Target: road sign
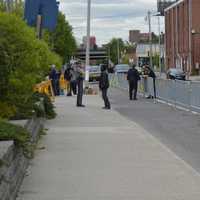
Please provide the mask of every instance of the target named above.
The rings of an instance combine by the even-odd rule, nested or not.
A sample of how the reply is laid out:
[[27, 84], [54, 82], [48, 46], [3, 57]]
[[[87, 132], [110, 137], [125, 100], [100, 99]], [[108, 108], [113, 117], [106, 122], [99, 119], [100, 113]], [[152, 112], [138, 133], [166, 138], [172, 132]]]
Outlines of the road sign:
[[26, 0], [25, 5], [25, 20], [26, 20], [28, 25], [32, 26], [36, 26], [37, 22], [37, 16], [40, 15], [42, 16], [42, 28], [46, 28], [52, 31], [56, 26], [57, 22], [58, 11], [59, 3], [55, 0]]

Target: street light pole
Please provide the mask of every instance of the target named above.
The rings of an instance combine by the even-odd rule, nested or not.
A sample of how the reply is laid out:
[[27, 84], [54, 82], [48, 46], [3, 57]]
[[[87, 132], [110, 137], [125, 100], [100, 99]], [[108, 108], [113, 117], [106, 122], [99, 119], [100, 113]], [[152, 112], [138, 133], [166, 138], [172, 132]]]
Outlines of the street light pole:
[[152, 50], [153, 52], [152, 45], [152, 37], [151, 22], [151, 13], [152, 12], [148, 11], [148, 17], [149, 31], [149, 40], [150, 52], [150, 56], [149, 54], [150, 58], [150, 68], [154, 69], [153, 68], [153, 60], [152, 55], [153, 57], [153, 53]]
[[189, 0], [189, 66], [187, 66], [187, 79], [191, 78], [190, 77], [190, 74], [192, 70], [192, 0]]
[[162, 54], [161, 47], [161, 34], [160, 21], [160, 17], [158, 14], [158, 25], [159, 39], [159, 61], [160, 73], [160, 77], [162, 73], [162, 59], [161, 61], [162, 57], [161, 52]]
[[120, 63], [120, 52], [119, 41], [119, 37], [117, 40], [117, 52], [118, 64]]
[[91, 18], [91, 0], [88, 0], [87, 18], [87, 41], [86, 52], [86, 56], [85, 71], [85, 80], [88, 81], [89, 81], [89, 74], [90, 58], [90, 34]]

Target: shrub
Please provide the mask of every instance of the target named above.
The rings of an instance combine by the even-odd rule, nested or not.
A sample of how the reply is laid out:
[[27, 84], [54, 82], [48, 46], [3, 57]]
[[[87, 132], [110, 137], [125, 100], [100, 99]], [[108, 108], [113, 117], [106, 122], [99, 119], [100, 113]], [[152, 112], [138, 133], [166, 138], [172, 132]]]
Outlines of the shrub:
[[23, 127], [11, 124], [7, 122], [0, 120], [0, 141], [5, 141], [14, 140], [16, 146], [23, 148], [24, 153], [27, 157], [30, 153], [30, 135]]
[[36, 102], [40, 100], [41, 99], [42, 99], [44, 107], [45, 118], [46, 117], [48, 119], [54, 119], [56, 117], [56, 113], [54, 109], [54, 106], [49, 96], [45, 94], [37, 93], [36, 92], [33, 96], [33, 98], [34, 98]]
[[11, 106], [11, 108], [16, 108], [17, 116], [24, 118], [24, 116], [31, 115], [34, 107], [35, 106], [29, 102], [33, 94], [33, 86], [37, 83], [41, 82], [49, 72], [49, 66], [52, 64], [56, 64], [57, 66], [61, 66], [62, 62], [61, 58], [50, 50], [48, 46], [45, 41], [39, 40], [36, 37], [35, 30], [27, 26], [25, 22], [19, 17], [15, 15], [3, 13], [0, 12], [0, 101], [7, 102], [8, 107]]

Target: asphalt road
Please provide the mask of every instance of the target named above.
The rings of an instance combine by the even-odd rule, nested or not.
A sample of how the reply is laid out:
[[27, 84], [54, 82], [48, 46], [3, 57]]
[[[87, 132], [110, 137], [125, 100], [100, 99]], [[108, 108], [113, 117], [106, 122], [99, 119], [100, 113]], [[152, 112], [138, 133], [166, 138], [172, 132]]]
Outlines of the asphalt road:
[[167, 105], [158, 103], [154, 104], [153, 100], [149, 100], [139, 97], [139, 101], [129, 101], [128, 96], [128, 92], [116, 89], [111, 89], [109, 93], [112, 103], [112, 107], [122, 115], [135, 122], [140, 125], [170, 149], [178, 156], [184, 160], [196, 170], [200, 173], [200, 116], [184, 111], [178, 110]]

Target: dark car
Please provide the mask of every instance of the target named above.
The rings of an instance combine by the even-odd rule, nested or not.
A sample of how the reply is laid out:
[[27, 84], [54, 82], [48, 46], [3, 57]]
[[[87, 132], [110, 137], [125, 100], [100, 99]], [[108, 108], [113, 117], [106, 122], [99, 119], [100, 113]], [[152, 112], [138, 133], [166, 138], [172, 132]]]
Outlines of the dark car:
[[180, 69], [174, 68], [172, 68], [168, 70], [167, 73], [167, 78], [173, 80], [184, 80], [185, 82], [186, 78], [186, 75], [184, 71]]

